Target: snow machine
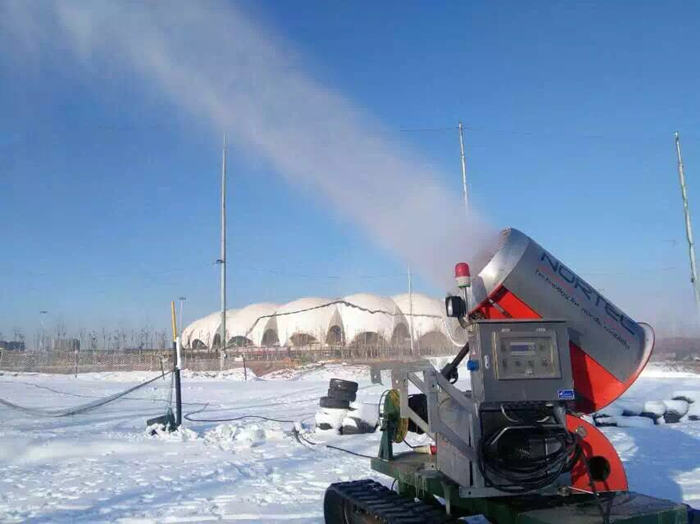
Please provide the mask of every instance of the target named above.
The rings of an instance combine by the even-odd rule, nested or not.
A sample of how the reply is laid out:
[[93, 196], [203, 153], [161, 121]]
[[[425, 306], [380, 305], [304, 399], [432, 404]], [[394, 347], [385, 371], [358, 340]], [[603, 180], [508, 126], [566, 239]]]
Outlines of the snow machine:
[[[381, 382], [381, 370], [391, 369], [392, 390], [383, 396], [381, 424], [382, 435], [378, 456], [370, 461], [373, 469], [395, 479], [396, 491], [369, 479], [335, 483], [328, 487], [323, 501], [326, 523], [414, 523], [453, 522], [464, 516], [482, 515], [492, 523], [558, 523], [571, 522], [680, 523], [689, 521], [687, 506], [629, 491], [624, 467], [613, 446], [597, 428], [582, 418], [614, 401], [633, 383], [648, 362], [655, 338], [650, 326], [636, 322], [563, 263], [522, 232], [512, 229], [503, 231], [497, 251], [474, 279], [466, 263], [457, 264], [455, 270], [458, 291], [445, 299], [447, 320], [453, 341], [462, 347], [455, 359], [440, 371], [427, 362], [372, 367], [372, 382]], [[428, 434], [433, 443], [396, 454], [392, 445], [403, 441], [408, 432]], [[458, 370], [463, 364], [470, 376], [470, 390], [457, 389]], [[409, 384], [420, 393], [409, 394]]]

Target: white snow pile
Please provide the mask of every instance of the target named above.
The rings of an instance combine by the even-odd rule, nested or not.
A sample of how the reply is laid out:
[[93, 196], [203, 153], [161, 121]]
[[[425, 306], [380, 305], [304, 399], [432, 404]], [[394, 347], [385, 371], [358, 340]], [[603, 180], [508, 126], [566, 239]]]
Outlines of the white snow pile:
[[349, 409], [327, 408], [320, 407], [315, 415], [316, 431], [321, 432], [329, 431], [334, 433], [347, 434], [367, 433], [375, 431], [378, 425], [378, 404], [352, 402]]
[[[280, 375], [245, 381], [231, 374], [185, 374], [183, 385], [184, 411], [199, 422], [184, 421], [184, 427], [173, 433], [147, 434], [146, 419], [163, 414], [165, 405], [153, 395], [139, 391], [126, 402], [117, 402], [86, 414], [59, 418], [37, 417], [0, 406], [0, 522], [138, 522], [142, 523], [223, 521], [323, 523], [323, 495], [329, 483], [371, 477], [389, 486], [393, 480], [372, 470], [368, 459], [323, 446], [328, 444], [363, 455], [377, 456], [381, 432], [341, 436], [333, 432], [309, 434], [321, 397], [327, 394], [329, 378], [338, 377], [359, 382], [357, 398], [351, 405], [363, 419], [375, 415], [379, 397], [390, 386], [370, 384], [368, 367], [327, 365], [289, 371], [286, 379]], [[605, 410], [609, 418], [617, 419], [617, 426], [600, 428], [620, 454], [632, 490], [700, 507], [700, 423], [690, 418], [700, 404], [700, 376], [655, 370], [649, 376], [645, 372], [624, 397]], [[0, 397], [19, 404], [62, 409], [122, 391], [153, 375], [121, 372], [117, 374], [61, 375], [17, 374], [0, 376]], [[657, 425], [652, 418], [640, 417], [647, 401], [661, 401], [666, 412], [683, 410], [677, 401], [685, 401], [689, 407], [678, 423]], [[294, 421], [316, 445], [302, 444], [291, 435], [293, 425], [253, 419], [226, 422], [222, 420], [250, 415]], [[415, 435], [409, 434], [411, 443], [424, 443]], [[396, 444], [396, 452], [409, 450], [404, 444]]]
[[351, 403], [350, 408], [351, 406], [350, 416], [362, 421], [372, 427], [378, 426], [379, 418], [378, 403], [361, 403], [356, 401], [356, 402]]
[[245, 371], [241, 368], [233, 368], [228, 370], [218, 371], [192, 371], [186, 369], [182, 371], [182, 377], [188, 379], [198, 379], [205, 378], [203, 379], [220, 378], [235, 381], [249, 381], [260, 380], [250, 368]]
[[345, 419], [349, 410], [345, 409], [331, 408], [320, 408], [315, 415], [316, 429], [318, 431], [328, 431], [337, 432], [342, 428], [344, 419]]
[[262, 423], [233, 423], [217, 425], [216, 427], [206, 432], [203, 437], [205, 443], [216, 446], [223, 450], [230, 450], [239, 451], [254, 447], [261, 446], [270, 441], [279, 441], [287, 437], [288, 433], [277, 422], [266, 422]]
[[146, 434], [150, 437], [161, 440], [176, 442], [182, 442], [194, 440], [199, 438], [198, 434], [190, 429], [184, 427], [180, 427], [174, 431], [167, 431], [162, 425], [154, 424], [146, 428]]
[[617, 401], [593, 414], [593, 419], [596, 425], [602, 427], [616, 426], [623, 427], [645, 427], [666, 424], [673, 424], [685, 421], [700, 421], [700, 393], [693, 391], [677, 391], [672, 393], [670, 400], [647, 400], [636, 398], [623, 398]]

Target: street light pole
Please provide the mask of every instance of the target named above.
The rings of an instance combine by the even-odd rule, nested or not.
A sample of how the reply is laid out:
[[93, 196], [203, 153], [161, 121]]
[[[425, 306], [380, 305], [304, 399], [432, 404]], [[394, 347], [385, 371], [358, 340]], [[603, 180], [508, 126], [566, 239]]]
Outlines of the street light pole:
[[463, 125], [461, 121], [458, 124], [459, 137], [460, 149], [460, 156], [462, 177], [463, 191], [463, 196], [465, 209], [465, 213], [468, 214], [469, 210], [468, 195], [468, 189], [466, 177], [466, 163], [464, 146], [463, 135]]
[[226, 136], [224, 133], [222, 153], [221, 178], [221, 249], [220, 258], [221, 306], [220, 344], [220, 370], [223, 369], [223, 359], [225, 358], [226, 336], [226, 163], [227, 143]]

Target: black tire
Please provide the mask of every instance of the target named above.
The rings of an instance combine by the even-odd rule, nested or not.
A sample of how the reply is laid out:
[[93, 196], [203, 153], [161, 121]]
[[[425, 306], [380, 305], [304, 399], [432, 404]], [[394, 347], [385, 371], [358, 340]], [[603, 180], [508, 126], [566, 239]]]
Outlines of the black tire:
[[[427, 423], [428, 419], [427, 404], [427, 398], [425, 394], [410, 394], [408, 400], [408, 406], [415, 412]], [[408, 427], [408, 431], [418, 434], [424, 434], [423, 430], [410, 419], [409, 418]]]
[[336, 378], [331, 378], [329, 384], [329, 390], [341, 390], [348, 391], [356, 393], [358, 389], [358, 383], [356, 382], [344, 380]]
[[330, 397], [321, 397], [319, 401], [319, 405], [323, 408], [338, 409], [349, 409], [349, 401], [343, 399], [339, 399]]
[[339, 400], [343, 400], [349, 402], [354, 402], [356, 399], [356, 393], [354, 392], [344, 390], [332, 389], [329, 388], [327, 395], [331, 398]]
[[665, 422], [668, 423], [678, 423], [682, 417], [681, 415], [673, 411], [667, 411], [663, 416]]

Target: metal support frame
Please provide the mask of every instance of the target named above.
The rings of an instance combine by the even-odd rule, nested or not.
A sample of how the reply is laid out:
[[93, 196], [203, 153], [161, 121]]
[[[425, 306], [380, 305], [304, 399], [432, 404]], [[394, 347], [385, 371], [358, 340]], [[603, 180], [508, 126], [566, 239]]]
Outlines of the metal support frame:
[[[380, 365], [371, 366], [372, 383], [381, 383], [381, 370], [391, 370], [392, 387], [400, 392], [400, 416], [409, 419], [437, 442], [439, 437], [451, 445], [463, 458], [465, 464], [471, 463], [470, 468], [472, 472], [470, 485], [459, 485], [439, 471], [435, 471], [436, 463], [432, 461], [432, 467], [416, 472], [412, 483], [417, 489], [427, 481], [423, 476], [428, 475], [431, 479], [437, 474], [442, 480], [454, 485], [456, 492], [453, 496], [466, 498], [477, 497], [499, 497], [509, 495], [501, 490], [487, 486], [477, 466], [479, 460], [477, 451], [472, 444], [480, 441], [481, 435], [478, 403], [454, 386], [436, 369], [427, 360], [415, 363]], [[453, 430], [441, 416], [440, 406], [449, 401], [453, 401], [453, 405], [466, 412], [468, 431], [466, 438]], [[408, 404], [409, 384], [413, 385], [422, 393], [427, 396], [428, 420], [421, 418]], [[551, 488], [542, 490], [541, 494], [555, 494], [560, 483], [555, 483]], [[393, 450], [388, 457], [385, 449], [383, 459], [394, 459]], [[438, 445], [438, 454], [442, 451]]]
[[[392, 387], [399, 391], [400, 401], [400, 416], [409, 419], [434, 440], [437, 432], [444, 436], [471, 461], [477, 461], [477, 454], [470, 444], [478, 439], [479, 434], [474, 434], [474, 424], [470, 423], [470, 434], [466, 440], [457, 434], [441, 419], [439, 409], [440, 402], [446, 398], [452, 399], [469, 412], [470, 422], [474, 420], [474, 415], [476, 408], [475, 403], [451, 384], [428, 362], [412, 364], [372, 368], [373, 378], [379, 377], [378, 383], [381, 383], [381, 369], [391, 369]], [[428, 415], [427, 421], [410, 408], [408, 401], [408, 391], [409, 383], [414, 385], [417, 389], [427, 397]], [[423, 377], [418, 376], [418, 372], [422, 372]]]

